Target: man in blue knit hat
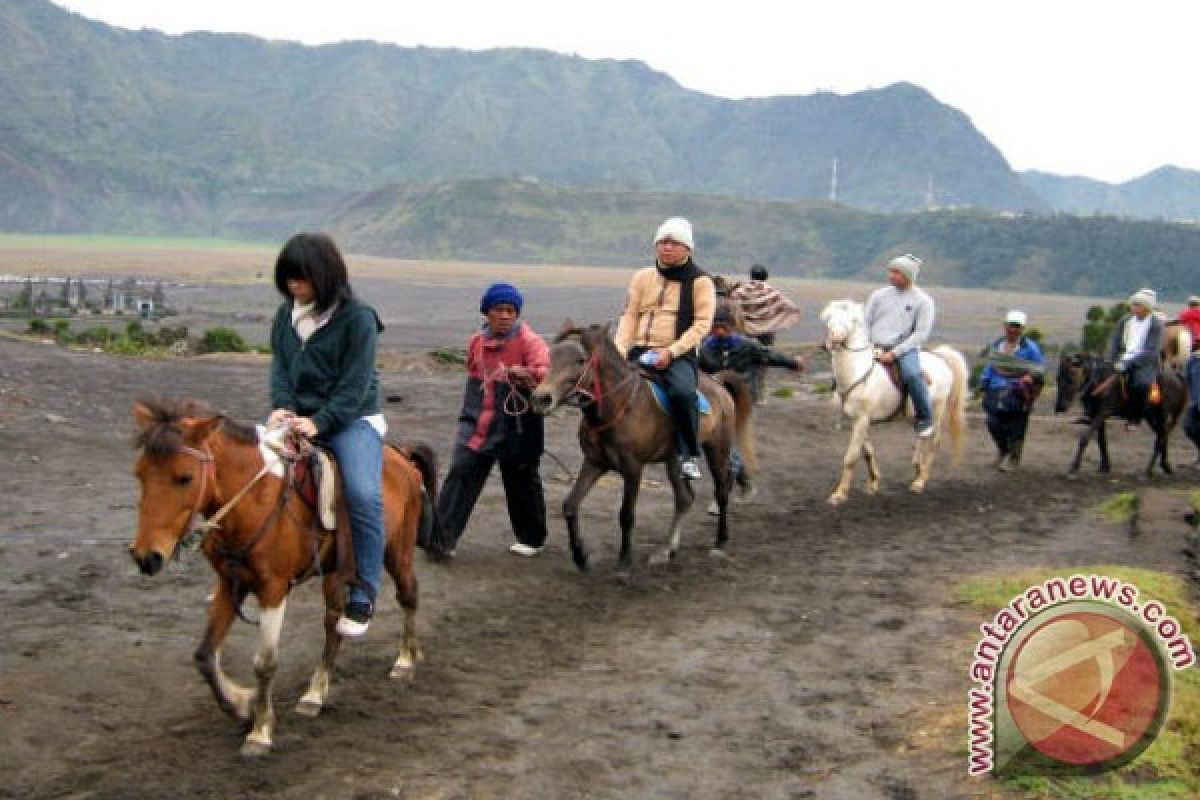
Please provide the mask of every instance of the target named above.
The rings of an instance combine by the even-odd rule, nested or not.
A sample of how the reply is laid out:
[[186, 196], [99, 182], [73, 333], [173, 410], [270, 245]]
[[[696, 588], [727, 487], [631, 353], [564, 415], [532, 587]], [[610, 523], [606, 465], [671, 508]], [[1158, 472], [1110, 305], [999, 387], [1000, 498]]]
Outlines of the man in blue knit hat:
[[438, 530], [427, 547], [433, 558], [451, 557], [494, 463], [499, 463], [510, 519], [516, 540], [509, 548], [513, 554], [527, 557], [539, 554], [547, 536], [545, 502], [538, 468], [544, 445], [543, 417], [532, 412], [528, 392], [543, 379], [549, 365], [549, 350], [543, 339], [519, 319], [524, 302], [520, 291], [509, 283], [494, 283], [486, 289], [479, 305], [484, 318], [482, 329], [471, 336], [467, 348], [467, 379], [452, 464], [438, 499]]

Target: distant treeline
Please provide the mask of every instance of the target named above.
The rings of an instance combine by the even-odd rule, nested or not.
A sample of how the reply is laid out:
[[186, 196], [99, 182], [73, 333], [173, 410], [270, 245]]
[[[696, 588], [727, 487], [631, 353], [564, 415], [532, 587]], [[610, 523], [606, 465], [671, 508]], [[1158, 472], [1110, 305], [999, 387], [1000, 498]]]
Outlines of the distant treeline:
[[751, 263], [764, 263], [774, 274], [843, 279], [876, 279], [881, 261], [899, 252], [913, 252], [926, 260], [926, 280], [937, 285], [1121, 297], [1141, 286], [1154, 287], [1164, 299], [1179, 299], [1200, 289], [1200, 225], [1102, 216], [995, 214], [971, 209], [889, 214], [866, 212], [828, 204], [766, 202], [711, 196], [566, 189], [528, 181], [470, 181], [427, 187], [396, 187], [360, 196], [334, 212], [330, 227], [355, 251], [404, 258], [436, 258], [522, 263], [628, 265], [643, 263], [650, 253], [650, 236], [661, 219], [675, 213], [690, 217], [696, 228], [696, 261], [711, 270], [743, 272]]

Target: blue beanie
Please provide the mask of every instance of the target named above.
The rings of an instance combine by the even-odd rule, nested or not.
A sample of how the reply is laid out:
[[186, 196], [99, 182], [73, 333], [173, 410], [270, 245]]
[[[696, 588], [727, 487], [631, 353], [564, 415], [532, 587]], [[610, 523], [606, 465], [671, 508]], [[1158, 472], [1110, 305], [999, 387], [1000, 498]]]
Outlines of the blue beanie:
[[507, 283], [495, 283], [488, 287], [481, 298], [480, 311], [485, 314], [491, 309], [500, 304], [511, 304], [520, 315], [523, 303], [523, 297], [516, 287]]

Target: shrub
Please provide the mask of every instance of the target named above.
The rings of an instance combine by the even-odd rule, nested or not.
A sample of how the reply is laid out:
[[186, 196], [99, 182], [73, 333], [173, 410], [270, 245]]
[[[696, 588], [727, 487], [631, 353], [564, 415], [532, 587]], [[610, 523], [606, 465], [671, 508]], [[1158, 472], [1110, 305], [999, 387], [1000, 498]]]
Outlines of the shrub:
[[232, 352], [248, 352], [250, 348], [238, 332], [230, 328], [219, 326], [205, 331], [197, 349], [201, 353]]
[[39, 317], [35, 317], [30, 320], [28, 331], [28, 333], [40, 335], [50, 333], [50, 327], [44, 319]]

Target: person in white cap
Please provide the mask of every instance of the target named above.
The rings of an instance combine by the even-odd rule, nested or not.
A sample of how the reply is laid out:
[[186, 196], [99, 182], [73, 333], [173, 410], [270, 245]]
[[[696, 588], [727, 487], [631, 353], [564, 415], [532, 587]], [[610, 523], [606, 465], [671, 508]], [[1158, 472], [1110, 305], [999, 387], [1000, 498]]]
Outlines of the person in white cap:
[[697, 408], [695, 398], [698, 381], [696, 351], [704, 336], [709, 333], [716, 307], [716, 295], [713, 280], [696, 266], [692, 259], [694, 244], [691, 224], [685, 218], [673, 217], [664, 221], [655, 234], [656, 265], [637, 271], [631, 279], [625, 308], [620, 318], [614, 340], [616, 346], [628, 359], [658, 371], [666, 390], [679, 441], [682, 476], [690, 481], [700, 479]]
[[1044, 384], [1045, 359], [1036, 341], [1024, 335], [1028, 319], [1024, 311], [1009, 310], [1004, 319], [1004, 335], [992, 343], [983, 353], [985, 366], [979, 377], [979, 386], [983, 393], [983, 407], [987, 416], [987, 428], [999, 452], [994, 466], [1006, 472], [1017, 468], [1020, 462], [1030, 414], [1035, 400]]
[[876, 290], [870, 295], [864, 312], [872, 343], [884, 351], [879, 360], [885, 365], [898, 364], [901, 376], [914, 408], [915, 429], [919, 437], [927, 438], [933, 435], [932, 413], [928, 391], [919, 362], [919, 350], [931, 333], [935, 315], [934, 302], [929, 295], [914, 285], [923, 261], [910, 253], [892, 259], [886, 266], [890, 286]]
[[1115, 326], [1109, 348], [1109, 358], [1118, 372], [1123, 374], [1127, 381], [1128, 400], [1126, 418], [1130, 428], [1138, 426], [1143, 418], [1149, 391], [1157, 376], [1160, 350], [1162, 344], [1163, 330], [1162, 318], [1153, 313], [1157, 306], [1156, 292], [1152, 289], [1142, 287], [1129, 297], [1130, 312], [1121, 318]]

